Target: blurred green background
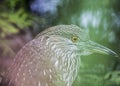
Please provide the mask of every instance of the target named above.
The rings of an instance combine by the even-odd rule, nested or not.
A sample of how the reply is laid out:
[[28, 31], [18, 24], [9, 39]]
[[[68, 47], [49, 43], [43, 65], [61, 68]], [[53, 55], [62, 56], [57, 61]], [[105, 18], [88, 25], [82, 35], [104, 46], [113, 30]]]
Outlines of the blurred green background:
[[[74, 24], [79, 26], [89, 33], [91, 40], [92, 40], [109, 48], [116, 52], [118, 54], [120, 54], [120, 0], [0, 0], [0, 58], [5, 59], [7, 59], [14, 58], [15, 54], [19, 51], [21, 47], [29, 41], [33, 39], [37, 34], [48, 27], [60, 24]], [[97, 54], [91, 54], [93, 55], [86, 56], [81, 58], [82, 64], [80, 67], [79, 73], [74, 83], [73, 82], [73, 86], [120, 86], [120, 62], [119, 58], [116, 58], [112, 56], [109, 56]]]

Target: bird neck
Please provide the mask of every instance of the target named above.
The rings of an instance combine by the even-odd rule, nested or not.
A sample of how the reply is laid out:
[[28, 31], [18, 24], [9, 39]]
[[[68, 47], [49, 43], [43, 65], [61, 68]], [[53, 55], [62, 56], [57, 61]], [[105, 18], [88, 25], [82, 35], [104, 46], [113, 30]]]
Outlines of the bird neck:
[[69, 46], [64, 44], [59, 44], [59, 42], [56, 42], [48, 40], [46, 43], [47, 47], [48, 45], [48, 50], [49, 48], [51, 52], [52, 50], [52, 55], [54, 55], [51, 59], [54, 65], [55, 69], [59, 72], [60, 76], [59, 78], [64, 82], [65, 82], [66, 86], [71, 86], [76, 77], [78, 73], [80, 62], [80, 57], [78, 57], [74, 51], [69, 50], [67, 46]]
[[75, 52], [69, 51], [66, 50], [66, 51], [60, 48], [58, 50], [54, 50], [54, 52], [60, 51], [58, 52], [60, 53], [58, 57], [57, 56], [58, 62], [57, 60], [58, 65], [57, 66], [55, 62], [56, 69], [57, 67], [60, 72], [61, 76], [61, 78], [64, 82], [65, 80], [66, 86], [71, 86], [76, 77], [78, 73], [79, 66], [80, 62], [80, 58], [79, 57], [75, 57], [77, 56], [73, 53]]

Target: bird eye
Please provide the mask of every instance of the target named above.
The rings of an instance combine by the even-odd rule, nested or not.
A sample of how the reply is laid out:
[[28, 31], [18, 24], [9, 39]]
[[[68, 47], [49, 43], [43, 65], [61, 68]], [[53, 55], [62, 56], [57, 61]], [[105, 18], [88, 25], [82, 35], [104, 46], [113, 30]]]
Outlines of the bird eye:
[[76, 42], [78, 39], [78, 37], [76, 36], [74, 36], [71, 38], [72, 42]]

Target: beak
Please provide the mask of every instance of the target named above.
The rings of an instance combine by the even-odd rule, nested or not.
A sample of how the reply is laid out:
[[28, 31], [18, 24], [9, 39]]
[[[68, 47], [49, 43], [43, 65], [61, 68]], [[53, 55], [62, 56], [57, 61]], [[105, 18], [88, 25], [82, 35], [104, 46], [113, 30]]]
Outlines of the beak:
[[110, 55], [117, 57], [118, 57], [118, 53], [117, 55], [115, 52], [108, 48], [101, 45], [90, 40], [85, 43], [86, 45], [85, 44], [86, 48], [87, 49], [92, 53], [98, 53]]

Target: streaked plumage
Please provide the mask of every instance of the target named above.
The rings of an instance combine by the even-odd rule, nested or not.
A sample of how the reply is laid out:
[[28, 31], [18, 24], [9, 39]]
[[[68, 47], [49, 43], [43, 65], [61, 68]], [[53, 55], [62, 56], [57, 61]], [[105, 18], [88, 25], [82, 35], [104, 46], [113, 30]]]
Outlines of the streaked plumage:
[[89, 38], [88, 34], [84, 32], [84, 30], [75, 25], [59, 25], [47, 29], [41, 33], [34, 39], [25, 45], [18, 53], [12, 63], [12, 64], [9, 65], [8, 72], [7, 72], [5, 77], [8, 78], [4, 81], [7, 83], [8, 81], [8, 85], [6, 86], [71, 86], [76, 77], [81, 63], [80, 56], [83, 55], [88, 55], [94, 52], [109, 53], [115, 54], [114, 52], [108, 49], [89, 40]]

